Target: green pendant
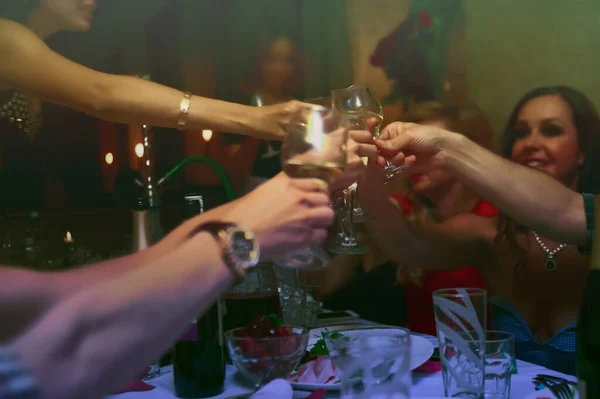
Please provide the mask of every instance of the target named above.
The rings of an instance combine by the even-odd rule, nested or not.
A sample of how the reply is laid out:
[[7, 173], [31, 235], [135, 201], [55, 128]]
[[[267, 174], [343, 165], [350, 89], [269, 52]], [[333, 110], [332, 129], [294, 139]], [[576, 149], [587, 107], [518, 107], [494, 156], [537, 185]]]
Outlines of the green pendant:
[[550, 258], [548, 258], [545, 264], [545, 270], [548, 271], [555, 271], [557, 267], [557, 265], [554, 259]]

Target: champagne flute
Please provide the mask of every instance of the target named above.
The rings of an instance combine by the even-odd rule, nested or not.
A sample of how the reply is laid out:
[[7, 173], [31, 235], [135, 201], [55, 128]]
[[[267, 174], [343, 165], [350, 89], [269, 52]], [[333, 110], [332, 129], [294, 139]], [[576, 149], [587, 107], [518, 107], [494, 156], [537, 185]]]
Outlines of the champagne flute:
[[[365, 130], [369, 119], [375, 119], [377, 122], [373, 135], [374, 139], [379, 137], [380, 131], [384, 116], [383, 108], [370, 87], [366, 85], [354, 85], [344, 89], [334, 90], [332, 93], [333, 103], [336, 108], [342, 113], [350, 129]], [[389, 181], [401, 172], [404, 166], [395, 166], [386, 160], [386, 166], [384, 170], [384, 183]]]
[[[329, 184], [342, 172], [346, 164], [348, 129], [340, 124], [340, 114], [334, 109], [321, 106], [300, 110], [294, 115], [290, 123], [282, 146], [281, 155], [282, 168], [290, 177], [299, 178], [317, 178]], [[328, 254], [320, 247], [313, 247], [305, 251], [293, 254], [287, 258], [273, 261], [277, 266], [300, 269], [316, 269], [325, 266], [328, 262]]]

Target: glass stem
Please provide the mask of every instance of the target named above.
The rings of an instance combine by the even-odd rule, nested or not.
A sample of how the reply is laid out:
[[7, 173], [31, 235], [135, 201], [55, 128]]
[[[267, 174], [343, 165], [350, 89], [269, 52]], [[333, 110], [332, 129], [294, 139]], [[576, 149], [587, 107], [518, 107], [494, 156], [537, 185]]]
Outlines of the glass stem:
[[344, 191], [344, 211], [345, 215], [342, 219], [342, 229], [344, 237], [344, 246], [356, 246], [357, 244], [354, 233], [353, 224], [354, 214], [353, 216], [356, 194], [356, 189], [351, 186]]

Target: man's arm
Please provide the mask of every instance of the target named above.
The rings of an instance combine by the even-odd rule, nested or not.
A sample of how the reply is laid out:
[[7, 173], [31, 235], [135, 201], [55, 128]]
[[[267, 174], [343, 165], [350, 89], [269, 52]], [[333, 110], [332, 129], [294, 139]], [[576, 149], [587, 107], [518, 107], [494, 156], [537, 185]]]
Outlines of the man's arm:
[[[79, 291], [55, 305], [27, 332], [15, 340], [9, 348], [16, 352], [32, 372], [45, 398], [99, 398], [121, 387], [147, 364], [164, 352], [182, 333], [192, 320], [207, 309], [214, 301], [233, 281], [232, 272], [223, 264], [220, 247], [208, 233], [201, 233], [193, 236], [189, 233], [171, 249], [156, 254], [148, 264]], [[281, 173], [248, 195], [239, 203], [234, 204], [221, 221], [231, 221], [252, 231], [255, 235], [265, 259], [271, 259], [321, 242], [327, 237], [327, 228], [335, 217], [329, 206], [330, 198], [323, 183], [313, 179], [291, 179]]]
[[32, 373], [44, 398], [100, 398], [121, 388], [148, 364], [162, 353], [189, 327], [190, 321], [206, 310], [214, 301], [233, 281], [233, 275], [222, 262], [219, 248], [212, 236], [206, 233], [201, 233], [145, 267], [133, 270], [117, 279], [113, 279], [81, 291], [55, 306], [32, 328], [10, 346]]
[[84, 289], [119, 278], [128, 272], [144, 268], [165, 254], [170, 253], [184, 243], [191, 231], [204, 222], [211, 221], [234, 222], [254, 232], [260, 244], [262, 257], [266, 259], [321, 242], [326, 236], [326, 228], [333, 220], [333, 212], [329, 206], [329, 197], [326, 193], [327, 189], [318, 181], [310, 179], [291, 179], [284, 174], [280, 174], [256, 190], [242, 198], [195, 217], [185, 222], [159, 242], [145, 251], [74, 270], [60, 273], [40, 273], [22, 269], [0, 268], [0, 344], [19, 333], [54, 305]]
[[0, 279], [2, 286], [0, 293], [0, 318], [3, 322], [0, 331], [0, 343], [5, 342], [20, 332], [58, 302], [72, 295], [82, 289], [103, 283], [149, 263], [164, 253], [168, 253], [183, 242], [192, 229], [205, 221], [212, 220], [222, 220], [233, 206], [237, 206], [239, 200], [227, 204], [186, 221], [158, 243], [144, 251], [119, 258], [109, 260], [73, 270], [55, 273], [47, 273], [6, 266], [0, 266]]

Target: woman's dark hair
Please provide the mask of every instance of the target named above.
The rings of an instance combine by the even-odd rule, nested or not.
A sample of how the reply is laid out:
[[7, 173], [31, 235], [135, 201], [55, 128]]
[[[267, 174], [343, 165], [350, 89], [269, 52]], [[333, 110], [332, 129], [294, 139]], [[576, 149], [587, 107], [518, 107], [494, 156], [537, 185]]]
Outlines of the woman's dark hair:
[[511, 158], [512, 148], [517, 136], [514, 128], [517, 122], [518, 114], [525, 104], [531, 100], [543, 96], [557, 96], [563, 99], [568, 105], [571, 111], [574, 124], [577, 132], [579, 149], [584, 153], [584, 164], [579, 168], [580, 173], [577, 185], [577, 191], [595, 194], [600, 193], [600, 158], [597, 151], [600, 147], [600, 119], [597, 111], [592, 102], [582, 93], [572, 88], [565, 86], [548, 86], [534, 89], [523, 96], [514, 108], [509, 117], [502, 139], [502, 147], [503, 155], [507, 158]]
[[0, 17], [10, 19], [20, 23], [25, 24], [31, 14], [39, 5], [39, 0], [0, 0]]
[[[579, 177], [577, 183], [577, 192], [596, 194], [600, 192], [600, 160], [598, 156], [600, 148], [600, 120], [597, 110], [589, 98], [582, 93], [572, 88], [565, 86], [549, 86], [534, 89], [524, 95], [516, 105], [510, 115], [502, 137], [501, 147], [503, 155], [510, 159], [514, 143], [517, 138], [515, 128], [519, 113], [525, 104], [533, 99], [544, 96], [558, 96], [566, 102], [570, 108], [578, 139], [578, 146], [584, 156], [584, 162], [579, 168]], [[516, 234], [527, 232], [527, 228], [517, 223], [502, 213], [498, 222], [498, 234], [495, 242], [505, 242], [520, 253], [516, 267], [526, 264], [527, 251], [516, 243]]]

